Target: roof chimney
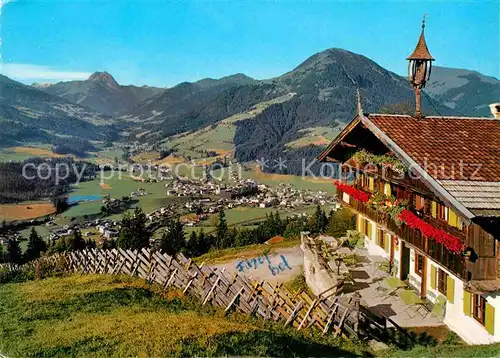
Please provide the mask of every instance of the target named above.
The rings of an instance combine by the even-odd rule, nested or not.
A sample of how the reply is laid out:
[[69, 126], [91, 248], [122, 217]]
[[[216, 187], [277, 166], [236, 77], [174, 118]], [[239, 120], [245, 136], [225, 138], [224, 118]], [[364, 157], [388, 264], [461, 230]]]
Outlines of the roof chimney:
[[492, 114], [496, 119], [500, 119], [500, 103], [494, 103], [489, 105]]

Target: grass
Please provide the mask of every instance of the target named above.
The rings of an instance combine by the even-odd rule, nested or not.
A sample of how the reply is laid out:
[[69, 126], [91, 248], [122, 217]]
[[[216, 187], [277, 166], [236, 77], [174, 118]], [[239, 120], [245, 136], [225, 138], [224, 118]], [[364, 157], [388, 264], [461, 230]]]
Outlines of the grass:
[[441, 344], [434, 347], [418, 347], [411, 350], [402, 352], [398, 350], [392, 350], [383, 352], [379, 352], [378, 356], [385, 357], [401, 357], [403, 356], [408, 358], [439, 357], [484, 357], [500, 357], [500, 344], [485, 345], [467, 346], [460, 344], [454, 344], [450, 345], [446, 344]]
[[300, 130], [299, 132], [305, 136], [293, 141], [286, 144], [287, 147], [296, 148], [304, 147], [310, 145], [315, 145], [326, 146], [337, 136], [339, 132], [336, 128], [320, 126], [321, 127], [313, 127]]
[[190, 297], [185, 297], [179, 292], [160, 293], [155, 286], [148, 285], [142, 280], [119, 276], [75, 275], [67, 277], [13, 284], [0, 285], [0, 352], [9, 356], [42, 357], [83, 356], [221, 356], [343, 356], [366, 355], [366, 346], [347, 340], [336, 339], [331, 336], [323, 337], [310, 331], [298, 332], [294, 329], [284, 328], [282, 324], [271, 324], [236, 313], [226, 315], [221, 311], [209, 306], [202, 307]]
[[[150, 194], [140, 197], [136, 197], [139, 201], [138, 205], [146, 212], [150, 212], [157, 209], [162, 206], [170, 204], [175, 198], [166, 196], [165, 191], [165, 182], [151, 183], [146, 183], [135, 181], [128, 175], [124, 173], [115, 174], [111, 179], [103, 179], [102, 183], [106, 185], [101, 185], [101, 180], [99, 177], [94, 180], [80, 183], [73, 188], [69, 195], [81, 196], [92, 195], [98, 195], [102, 196], [109, 195], [115, 198], [120, 198], [123, 196], [128, 196], [133, 192], [140, 188], [144, 189]], [[63, 215], [67, 217], [78, 217], [86, 215], [98, 214], [102, 205], [100, 200], [83, 202], [68, 209]], [[117, 218], [121, 217], [121, 214], [114, 217]]]
[[314, 293], [311, 290], [307, 284], [305, 278], [303, 274], [300, 274], [295, 277], [291, 280], [284, 283], [285, 288], [287, 288], [290, 292], [295, 294], [304, 291], [311, 297], [315, 297]]
[[290, 239], [274, 244], [258, 244], [219, 250], [213, 250], [195, 259], [197, 263], [205, 262], [205, 264], [211, 264], [225, 262], [244, 257], [250, 257], [260, 255], [264, 252], [272, 252], [277, 249], [280, 248], [294, 247], [300, 244], [300, 239]]

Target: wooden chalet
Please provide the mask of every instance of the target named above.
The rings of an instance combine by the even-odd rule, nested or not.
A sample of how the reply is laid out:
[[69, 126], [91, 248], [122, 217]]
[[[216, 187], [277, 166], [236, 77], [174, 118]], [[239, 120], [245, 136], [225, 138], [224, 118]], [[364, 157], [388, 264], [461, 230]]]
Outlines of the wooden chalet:
[[365, 246], [371, 254], [387, 258], [391, 264], [393, 274], [406, 281], [431, 302], [445, 302], [445, 323], [469, 343], [484, 344], [500, 341], [500, 120], [491, 118], [423, 116], [420, 109], [420, 92], [429, 78], [433, 59], [426, 45], [423, 24], [421, 35], [414, 53], [409, 58], [409, 78], [415, 90], [417, 108], [415, 115], [364, 114], [358, 92], [357, 115], [319, 157], [320, 162], [342, 162], [343, 178], [336, 183], [338, 200], [357, 214], [356, 227], [365, 237]]

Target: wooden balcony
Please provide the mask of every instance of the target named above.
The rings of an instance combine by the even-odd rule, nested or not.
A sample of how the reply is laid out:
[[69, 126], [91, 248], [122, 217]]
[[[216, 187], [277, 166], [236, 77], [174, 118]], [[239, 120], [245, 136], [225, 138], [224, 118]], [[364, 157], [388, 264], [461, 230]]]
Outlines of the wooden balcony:
[[[459, 277], [465, 279], [467, 276], [466, 266], [464, 257], [450, 252], [443, 245], [438, 243], [433, 240], [429, 240], [423, 236], [419, 230], [415, 230], [405, 225], [398, 226], [390, 216], [385, 213], [378, 212], [367, 205], [350, 197], [348, 203], [342, 200], [343, 194], [341, 191], [337, 191], [338, 200], [355, 211], [361, 214], [393, 234], [410, 246], [415, 248], [441, 265], [445, 267]], [[451, 227], [435, 220], [429, 223], [439, 228], [447, 231], [463, 240], [465, 239], [464, 233], [458, 230], [447, 230]]]

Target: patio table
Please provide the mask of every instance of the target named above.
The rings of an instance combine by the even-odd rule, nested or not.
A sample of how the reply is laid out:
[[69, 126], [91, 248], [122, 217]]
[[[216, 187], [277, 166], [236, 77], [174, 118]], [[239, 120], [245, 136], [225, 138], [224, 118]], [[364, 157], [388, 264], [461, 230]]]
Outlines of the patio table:
[[406, 310], [405, 308], [405, 313], [409, 314], [408, 313], [407, 311], [411, 309], [412, 307], [417, 306], [418, 306], [415, 313], [420, 314], [420, 309], [424, 308], [425, 312], [425, 313], [422, 318], [425, 318], [429, 312], [425, 306], [426, 301], [420, 297], [419, 296], [416, 292], [410, 289], [405, 289], [407, 290], [400, 291], [398, 295], [405, 304], [409, 306]]
[[388, 277], [386, 277], [383, 281], [383, 285], [387, 287], [386, 296], [382, 301], [382, 302], [389, 298], [389, 297], [394, 296], [401, 288], [405, 288], [408, 286], [403, 281], [396, 277], [392, 276]]

